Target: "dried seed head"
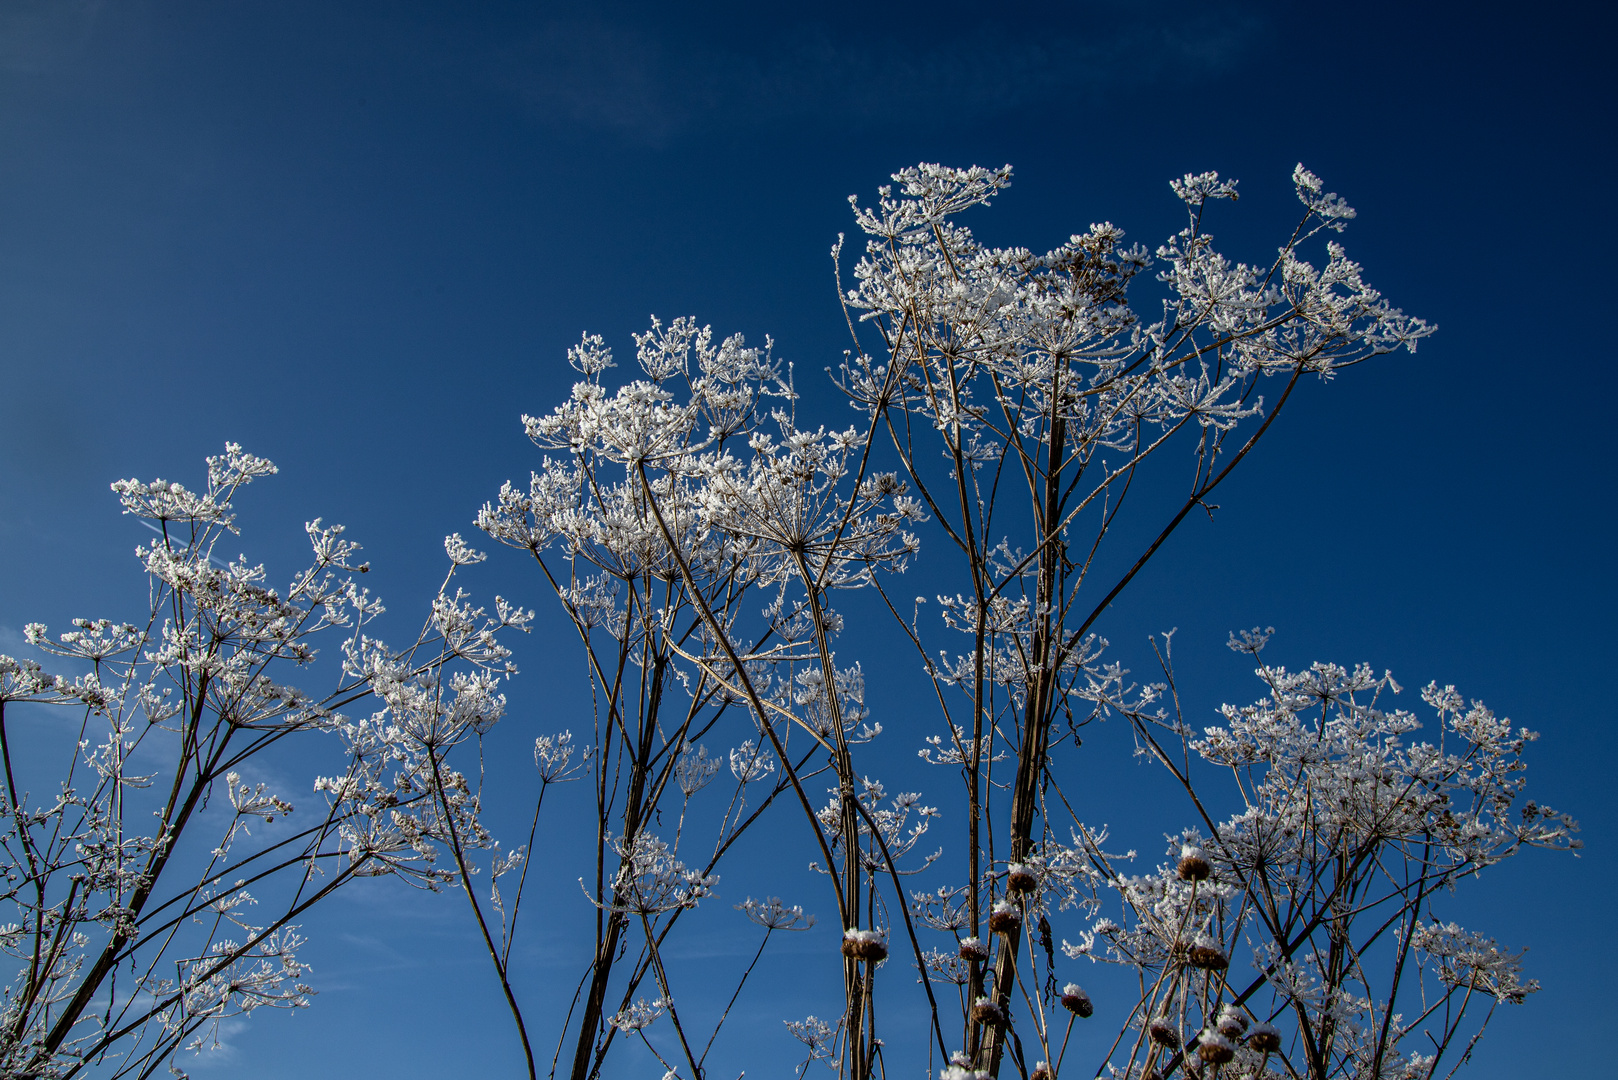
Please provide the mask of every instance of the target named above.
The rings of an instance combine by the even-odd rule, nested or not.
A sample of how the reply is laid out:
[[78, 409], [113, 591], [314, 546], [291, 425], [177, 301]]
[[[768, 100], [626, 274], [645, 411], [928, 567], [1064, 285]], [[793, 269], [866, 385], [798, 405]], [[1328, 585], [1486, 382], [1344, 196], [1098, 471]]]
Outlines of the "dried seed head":
[[1021, 916], [1016, 907], [1006, 901], [1001, 901], [994, 906], [989, 919], [989, 927], [991, 931], [1000, 933], [1015, 934], [1021, 927]]
[[988, 960], [989, 952], [984, 943], [975, 936], [960, 939], [959, 946], [959, 954], [962, 959], [971, 962], [983, 962]]
[[1003, 1013], [999, 1005], [987, 996], [981, 996], [976, 999], [971, 1010], [973, 1020], [979, 1023], [992, 1026], [1000, 1024], [1003, 1020]]
[[1201, 849], [1190, 845], [1186, 845], [1182, 847], [1181, 857], [1177, 866], [1177, 873], [1182, 880], [1193, 881], [1204, 881], [1210, 876], [1211, 866]]
[[882, 934], [875, 930], [850, 929], [845, 932], [842, 944], [842, 951], [845, 956], [870, 963], [878, 963], [887, 958], [888, 950]]
[[1247, 1036], [1246, 1043], [1252, 1050], [1266, 1053], [1279, 1051], [1281, 1042], [1279, 1030], [1274, 1026], [1266, 1022], [1255, 1025]]
[[1021, 863], [1011, 863], [1008, 867], [1006, 882], [1007, 890], [1014, 894], [1023, 894], [1035, 891], [1038, 886], [1038, 878], [1032, 869]]
[[1071, 1012], [1081, 1018], [1089, 1018], [1093, 1013], [1093, 1005], [1089, 996], [1078, 984], [1070, 983], [1064, 987], [1060, 1003]]
[[1030, 1074], [1030, 1080], [1054, 1080], [1054, 1075], [1048, 1063], [1040, 1060]]
[[1234, 1059], [1235, 1049], [1232, 1042], [1215, 1030], [1203, 1031], [1199, 1039], [1198, 1054], [1202, 1061], [1215, 1065], [1228, 1063]]
[[1157, 1017], [1152, 1020], [1147, 1028], [1151, 1040], [1173, 1050], [1179, 1048], [1181, 1040], [1177, 1029], [1173, 1022], [1167, 1017]]
[[1191, 966], [1199, 969], [1212, 971], [1217, 970], [1223, 970], [1229, 966], [1229, 959], [1223, 951], [1215, 945], [1198, 943], [1192, 946], [1188, 954], [1188, 960]]
[[1217, 1027], [1220, 1033], [1234, 1042], [1238, 1040], [1247, 1029], [1249, 1022], [1248, 1017], [1239, 1009], [1227, 1005], [1221, 1011], [1218, 1018]]

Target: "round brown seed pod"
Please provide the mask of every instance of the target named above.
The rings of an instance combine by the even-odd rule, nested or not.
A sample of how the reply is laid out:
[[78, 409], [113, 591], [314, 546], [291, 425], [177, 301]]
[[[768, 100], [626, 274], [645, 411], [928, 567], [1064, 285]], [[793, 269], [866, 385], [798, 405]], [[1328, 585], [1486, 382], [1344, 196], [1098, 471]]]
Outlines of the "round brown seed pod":
[[1023, 894], [1035, 891], [1038, 886], [1038, 877], [1033, 871], [1023, 864], [1014, 863], [1009, 866], [1006, 881], [1007, 891], [1016, 894]]
[[1022, 920], [1020, 915], [1016, 909], [1007, 904], [996, 905], [988, 920], [990, 930], [997, 933], [1016, 934], [1020, 928]]
[[842, 954], [854, 959], [870, 963], [876, 963], [886, 959], [888, 955], [886, 943], [875, 932], [852, 930], [845, 933], [841, 948]]
[[1181, 1041], [1177, 1028], [1168, 1017], [1157, 1017], [1151, 1021], [1148, 1027], [1148, 1033], [1151, 1040], [1173, 1050], [1179, 1048]]
[[1062, 1006], [1080, 1018], [1090, 1018], [1093, 1014], [1093, 1004], [1088, 994], [1081, 988], [1075, 984], [1067, 984], [1060, 999]]
[[1200, 849], [1193, 847], [1182, 848], [1182, 856], [1177, 865], [1177, 874], [1182, 880], [1198, 882], [1207, 879], [1211, 873], [1211, 866]]
[[1239, 1040], [1248, 1027], [1248, 1018], [1239, 1011], [1227, 1007], [1220, 1013], [1217, 1025], [1220, 1034], [1233, 1041]]
[[961, 959], [971, 962], [983, 962], [989, 959], [989, 951], [981, 940], [974, 936], [963, 939], [959, 942], [959, 954]]
[[1039, 1062], [1030, 1074], [1030, 1080], [1054, 1080], [1054, 1075], [1047, 1063], [1043, 1062]]
[[1199, 1042], [1198, 1055], [1201, 1060], [1209, 1064], [1224, 1064], [1233, 1060], [1235, 1055], [1234, 1047], [1228, 1039], [1215, 1031], [1203, 1033]]
[[1255, 1026], [1246, 1039], [1247, 1045], [1252, 1049], [1259, 1052], [1270, 1053], [1279, 1051], [1281, 1042], [1280, 1033], [1274, 1026], [1267, 1023], [1263, 1023]]
[[1193, 945], [1189, 951], [1188, 959], [1191, 966], [1204, 970], [1222, 970], [1228, 967], [1230, 961], [1223, 951], [1212, 945]]
[[997, 1003], [987, 997], [979, 997], [974, 1004], [971, 1011], [973, 1020], [979, 1023], [992, 1026], [997, 1025], [1003, 1021], [1003, 1013]]

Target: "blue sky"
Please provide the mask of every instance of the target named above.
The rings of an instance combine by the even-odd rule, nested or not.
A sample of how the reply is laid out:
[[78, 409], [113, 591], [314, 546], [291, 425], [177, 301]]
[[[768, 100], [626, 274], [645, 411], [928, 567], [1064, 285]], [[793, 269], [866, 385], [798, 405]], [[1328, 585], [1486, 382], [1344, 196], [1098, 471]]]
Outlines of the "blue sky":
[[[1208, 703], [1253, 692], [1221, 644], [1229, 628], [1276, 624], [1278, 660], [1365, 660], [1412, 683], [1451, 682], [1544, 735], [1530, 756], [1532, 792], [1583, 819], [1587, 852], [1582, 859], [1531, 856], [1484, 878], [1477, 922], [1521, 945], [1545, 991], [1501, 1019], [1472, 1075], [1491, 1078], [1607, 1060], [1588, 1017], [1610, 1013], [1613, 784], [1614, 434], [1612, 142], [1611, 12], [1598, 5], [965, 4], [819, 5], [772, 16], [751, 5], [296, 3], [32, 3], [0, 1], [0, 651], [17, 652], [23, 622], [136, 611], [143, 593], [129, 552], [141, 534], [106, 491], [117, 476], [192, 478], [228, 438], [282, 465], [245, 508], [254, 555], [290, 568], [307, 518], [341, 519], [368, 548], [377, 589], [405, 612], [439, 570], [444, 533], [467, 531], [478, 504], [535, 463], [517, 417], [550, 409], [572, 382], [562, 352], [588, 329], [626, 353], [649, 313], [693, 315], [722, 333], [773, 334], [811, 404], [835, 407], [816, 374], [845, 347], [826, 250], [850, 223], [845, 199], [917, 160], [1016, 166], [1014, 186], [972, 225], [988, 241], [1046, 248], [1093, 221], [1114, 220], [1148, 246], [1179, 227], [1168, 179], [1205, 168], [1241, 178], [1244, 197], [1214, 229], [1233, 254], [1264, 259], [1291, 218], [1289, 171], [1301, 160], [1360, 211], [1344, 242], [1392, 301], [1442, 327], [1417, 353], [1363, 365], [1303, 399], [1225, 493], [1219, 519], [1186, 530], [1116, 608], [1107, 635], [1120, 646], [1171, 626]], [[456, 898], [414, 898], [383, 889], [338, 903], [316, 929], [316, 1008], [262, 1020], [232, 1036], [231, 1076], [412, 1070], [453, 1076], [516, 1065], [515, 1049]], [[563, 727], [571, 656], [554, 625], [524, 642], [512, 723]], [[494, 558], [471, 583], [545, 608], [539, 582], [513, 559]], [[537, 947], [525, 990], [546, 1004], [574, 970]]]

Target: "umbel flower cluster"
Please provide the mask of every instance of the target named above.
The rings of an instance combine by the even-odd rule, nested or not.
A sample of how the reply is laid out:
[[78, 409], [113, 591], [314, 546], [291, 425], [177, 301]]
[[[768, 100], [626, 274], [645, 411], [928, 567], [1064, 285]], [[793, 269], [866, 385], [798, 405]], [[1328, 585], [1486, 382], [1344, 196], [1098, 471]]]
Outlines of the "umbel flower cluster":
[[[683, 316], [638, 334], [626, 378], [604, 338], [586, 333], [566, 357], [578, 376], [565, 402], [521, 421], [538, 454], [527, 482], [508, 482], [477, 513], [476, 527], [530, 564], [576, 636], [592, 702], [583, 715], [530, 734], [537, 781], [526, 842], [504, 849], [486, 824], [478, 750], [510, 731], [501, 683], [516, 671], [501, 636], [534, 616], [496, 597], [492, 613], [455, 587], [457, 572], [486, 559], [457, 534], [444, 542], [450, 568], [412, 647], [393, 651], [370, 633], [382, 606], [356, 583], [366, 568], [339, 529], [310, 524], [314, 564], [279, 593], [260, 567], [216, 557], [237, 489], [274, 468], [234, 447], [211, 463], [207, 491], [128, 480], [114, 489], [159, 538], [139, 552], [154, 598], [143, 625], [85, 622], [65, 635], [29, 634], [72, 666], [72, 677], [0, 657], [0, 748], [5, 751], [6, 950], [17, 971], [6, 991], [0, 1075], [70, 1077], [88, 1068], [144, 1076], [239, 1013], [308, 1004], [296, 919], [351, 879], [385, 875], [464, 896], [535, 1079], [543, 1068], [513, 970], [521, 914], [548, 792], [574, 779], [573, 829], [594, 841], [576, 874], [587, 947], [573, 1005], [554, 1023], [551, 1074], [596, 1080], [616, 1047], [652, 1055], [666, 1079], [710, 1076], [709, 1053], [776, 934], [810, 930], [816, 919], [778, 897], [715, 904], [749, 833], [766, 821], [772, 849], [795, 850], [836, 930], [817, 935], [843, 995], [778, 1034], [802, 1046], [797, 1075], [823, 1067], [851, 1080], [924, 1069], [944, 1080], [1192, 1077], [1431, 1078], [1465, 1060], [1497, 1003], [1520, 1003], [1535, 989], [1515, 954], [1435, 913], [1449, 891], [1525, 848], [1574, 848], [1572, 820], [1524, 797], [1522, 751], [1532, 736], [1447, 688], [1426, 688], [1427, 719], [1389, 706], [1398, 685], [1368, 668], [1259, 666], [1267, 697], [1201, 730], [1185, 721], [1166, 637], [1154, 645], [1165, 679], [1142, 686], [1110, 652], [1097, 621], [1190, 515], [1215, 517], [1214, 492], [1257, 447], [1292, 399], [1363, 360], [1415, 347], [1434, 328], [1388, 304], [1337, 240], [1355, 212], [1301, 164], [1291, 178], [1301, 210], [1270, 257], [1248, 264], [1220, 254], [1209, 227], [1238, 186], [1209, 172], [1172, 182], [1187, 224], [1152, 251], [1097, 223], [1047, 253], [982, 245], [960, 219], [997, 199], [1011, 171], [919, 165], [853, 214], [866, 242], [849, 269], [833, 247], [851, 345], [832, 375], [856, 423], [805, 422], [790, 364]], [[1088, 725], [1121, 719], [1186, 816], [1155, 871], [1133, 871], [1079, 800], [1098, 755], [1078, 752]], [[758, 944], [720, 1009], [709, 970], [698, 993], [673, 944], [692, 919], [726, 919]], [[260, 779], [256, 758], [305, 735], [326, 741], [334, 764], [313, 782], [315, 810]], [[59, 740], [64, 767], [30, 760], [13, 773], [12, 732], [47, 705], [79, 711], [85, 734]], [[309, 676], [318, 634], [340, 642], [336, 688], [318, 699], [293, 686]], [[884, 1025], [924, 1016], [926, 1062], [895, 1060], [903, 1040]], [[1090, 962], [1122, 967], [1135, 993], [1073, 979]], [[859, 656], [854, 619], [889, 626], [881, 652]], [[883, 716], [870, 679], [906, 702], [903, 714]], [[1269, 636], [1253, 631], [1232, 641], [1256, 661]], [[922, 577], [914, 601], [894, 592], [900, 572]]]
[[[1461, 1064], [1445, 1058], [1475, 1040], [1497, 1003], [1520, 1003], [1538, 987], [1521, 972], [1521, 958], [1485, 936], [1436, 920], [1432, 908], [1463, 881], [1525, 848], [1577, 849], [1576, 823], [1545, 805], [1524, 800], [1522, 749], [1536, 736], [1448, 688], [1430, 684], [1420, 692], [1430, 719], [1390, 705], [1401, 689], [1389, 674], [1318, 663], [1300, 672], [1263, 664], [1256, 672], [1268, 695], [1250, 707], [1223, 706], [1224, 724], [1195, 732], [1178, 715], [1132, 713], [1144, 754], [1154, 758], [1207, 810], [1236, 804], [1233, 814], [1186, 830], [1154, 873], [1130, 876], [1096, 845], [1088, 850], [1123, 920], [1104, 915], [1063, 952], [1121, 964], [1140, 974], [1149, 990], [1134, 1009], [1113, 1073], [1144, 1077], [1197, 1059], [1234, 1075], [1268, 1076], [1267, 1070], [1316, 1077], [1428, 1077]], [[1231, 639], [1234, 649], [1257, 657], [1270, 633], [1255, 630]], [[1467, 1017], [1474, 1004], [1486, 1015]]]
[[[60, 635], [31, 623], [26, 638], [75, 674], [50, 674], [36, 662], [0, 656], [0, 754], [5, 768], [0, 804], [0, 948], [10, 962], [0, 1016], [0, 1076], [146, 1075], [166, 1064], [178, 1073], [176, 1050], [206, 1046], [227, 1017], [310, 1004], [297, 919], [354, 878], [390, 874], [434, 888], [449, 878], [436, 859], [454, 833], [481, 844], [475, 796], [444, 756], [456, 743], [496, 722], [504, 705], [496, 682], [514, 670], [496, 631], [524, 626], [529, 616], [498, 601], [494, 617], [442, 590], [414, 647], [395, 653], [365, 632], [384, 608], [357, 580], [368, 568], [340, 526], [307, 525], [313, 560], [282, 589], [270, 585], [265, 567], [221, 554], [235, 527], [233, 501], [243, 487], [277, 470], [233, 444], [208, 461], [207, 487], [195, 492], [173, 482], [126, 480], [112, 485], [126, 512], [150, 524], [154, 537], [135, 551], [149, 581], [150, 611], [137, 623], [81, 619]], [[313, 799], [249, 780], [283, 744], [310, 738], [328, 743], [337, 773], [313, 781]], [[302, 690], [322, 639], [339, 641], [345, 658], [332, 690], [318, 697]]]

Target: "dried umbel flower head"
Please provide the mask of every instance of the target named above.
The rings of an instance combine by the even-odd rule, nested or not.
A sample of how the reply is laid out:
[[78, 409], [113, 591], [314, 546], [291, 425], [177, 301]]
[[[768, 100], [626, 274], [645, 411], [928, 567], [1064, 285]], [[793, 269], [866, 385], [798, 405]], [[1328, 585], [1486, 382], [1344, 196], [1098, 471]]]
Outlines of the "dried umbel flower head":
[[1246, 1040], [1247, 1044], [1253, 1050], [1264, 1053], [1271, 1053], [1279, 1050], [1281, 1043], [1280, 1032], [1275, 1026], [1266, 1022], [1254, 1025]]
[[991, 931], [999, 933], [1014, 934], [1020, 929], [1022, 920], [1021, 915], [1017, 908], [1009, 902], [1002, 900], [995, 905], [989, 917], [989, 927]]
[[1033, 892], [1037, 889], [1039, 882], [1038, 877], [1032, 869], [1021, 863], [1012, 863], [1008, 866], [1006, 882], [1008, 892], [1015, 894], [1024, 894]]
[[1199, 936], [1187, 952], [1187, 962], [1194, 968], [1211, 971], [1224, 970], [1229, 966], [1229, 957], [1212, 939]]
[[993, 1026], [998, 1025], [1004, 1021], [1004, 1015], [999, 1005], [988, 996], [979, 996], [973, 1004], [971, 1012], [973, 1020], [978, 1023]]
[[1093, 1013], [1093, 1005], [1089, 996], [1081, 987], [1073, 983], [1069, 983], [1063, 989], [1061, 1000], [1062, 1006], [1081, 1018], [1089, 1018]]
[[1227, 1038], [1233, 1041], [1237, 1041], [1247, 1029], [1249, 1022], [1248, 1017], [1240, 1009], [1227, 1005], [1221, 1010], [1216, 1025], [1219, 1032]]
[[1216, 1065], [1224, 1064], [1234, 1060], [1235, 1048], [1232, 1042], [1216, 1030], [1210, 1030], [1202, 1033], [1199, 1039], [1198, 1055], [1203, 1062]]
[[887, 959], [888, 950], [884, 937], [879, 931], [873, 930], [850, 929], [845, 931], [842, 944], [842, 951], [845, 956], [869, 963], [877, 963]]
[[1176, 1049], [1180, 1046], [1181, 1040], [1176, 1026], [1170, 1018], [1165, 1016], [1161, 1016], [1153, 1019], [1148, 1026], [1148, 1033], [1151, 1040], [1172, 1050]]
[[1183, 880], [1197, 882], [1205, 880], [1211, 875], [1211, 866], [1201, 849], [1191, 845], [1184, 845], [1181, 851], [1181, 857], [1176, 868], [1178, 876]]
[[986, 962], [989, 957], [989, 951], [985, 944], [976, 935], [959, 940], [959, 954], [961, 959], [971, 962]]

